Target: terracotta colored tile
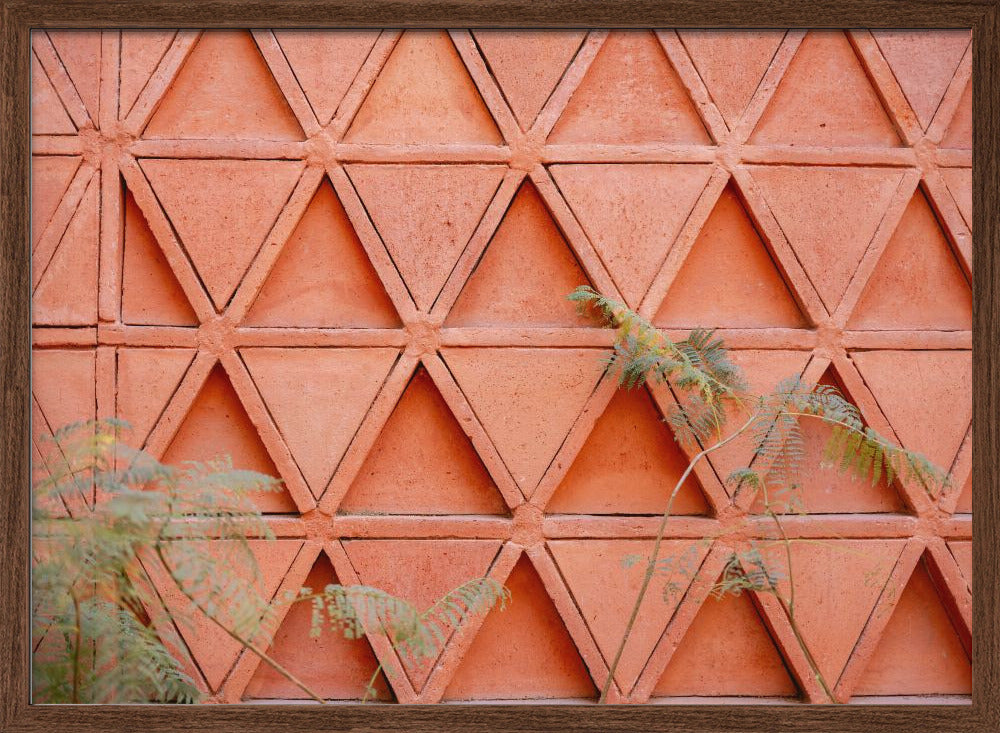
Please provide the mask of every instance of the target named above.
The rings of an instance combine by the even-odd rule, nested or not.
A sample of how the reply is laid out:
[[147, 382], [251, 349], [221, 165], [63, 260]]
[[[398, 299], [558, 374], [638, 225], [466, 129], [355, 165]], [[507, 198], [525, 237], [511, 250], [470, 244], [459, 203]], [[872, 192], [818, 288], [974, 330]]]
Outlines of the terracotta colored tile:
[[122, 60], [119, 82], [119, 118], [126, 117], [170, 46], [176, 35], [176, 30], [126, 30], [121, 32], [121, 56]]
[[972, 541], [957, 541], [948, 543], [948, 546], [956, 560], [963, 575], [970, 587], [972, 583], [973, 571]]
[[972, 85], [971, 80], [964, 90], [957, 109], [944, 137], [939, 146], [945, 148], [972, 149]]
[[69, 77], [85, 105], [92, 120], [96, 123], [99, 117], [101, 73], [101, 31], [82, 31], [48, 31], [48, 35]]
[[76, 156], [32, 156], [31, 179], [31, 192], [32, 210], [31, 214], [32, 244], [33, 249], [56, 210], [81, 162], [81, 158]]
[[34, 52], [31, 57], [31, 108], [32, 130], [34, 134], [70, 135], [76, 133], [76, 128], [56, 92], [49, 78]]
[[96, 419], [96, 400], [95, 393], [96, 371], [95, 351], [91, 349], [72, 350], [68, 349], [55, 349], [51, 350], [35, 349], [32, 355], [32, 394], [48, 425], [34, 425], [36, 435], [57, 430], [71, 423]]
[[949, 190], [954, 198], [967, 225], [972, 227], [972, 168], [955, 168], [953, 169], [941, 169], [941, 174], [944, 179]]
[[179, 385], [196, 353], [191, 349], [135, 348], [121, 348], [117, 355], [116, 414], [132, 426], [130, 445], [141, 447]]

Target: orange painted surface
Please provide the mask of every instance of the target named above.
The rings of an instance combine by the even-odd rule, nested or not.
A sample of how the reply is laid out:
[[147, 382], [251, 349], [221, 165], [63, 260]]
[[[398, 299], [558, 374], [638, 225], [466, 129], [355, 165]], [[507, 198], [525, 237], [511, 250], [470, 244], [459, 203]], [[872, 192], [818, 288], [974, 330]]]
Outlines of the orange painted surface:
[[[37, 437], [74, 420], [114, 415], [132, 422], [134, 442], [169, 463], [230, 453], [235, 464], [282, 478], [283, 492], [259, 498], [281, 539], [256, 545], [266, 595], [336, 582], [376, 584], [423, 607], [463, 580], [489, 574], [513, 590], [512, 604], [456, 629], [437, 658], [401, 664], [383, 639], [310, 638], [305, 606], [280, 618], [273, 656], [331, 700], [358, 700], [380, 661], [375, 687], [381, 702], [593, 700], [602, 686], [642, 577], [624, 558], [648, 551], [668, 493], [690, 459], [662, 420], [675, 397], [663, 388], [620, 391], [602, 372], [610, 336], [577, 315], [563, 296], [581, 283], [621, 298], [660, 326], [679, 333], [696, 326], [717, 327], [755, 390], [769, 390], [788, 375], [839, 387], [870, 425], [953, 471], [953, 487], [933, 499], [905, 480], [867, 484], [821, 468], [802, 477], [802, 515], [788, 512], [797, 626], [837, 698], [969, 694], [971, 603], [971, 55], [967, 32], [227, 31], [60, 31], [32, 35], [33, 416]], [[761, 497], [734, 495], [724, 479], [751, 458], [751, 443], [739, 439], [701, 462], [679, 494], [660, 557], [671, 568], [643, 604], [616, 675], [612, 700], [660, 703], [696, 698], [821, 699], [785, 611], [770, 594], [710, 597], [733, 545], [771, 532]], [[218, 702], [301, 700], [302, 692], [218, 633], [204, 618], [183, 632], [200, 686]], [[146, 568], [170, 609], [185, 608], [160, 568]], [[809, 426], [804, 449], [819, 459], [825, 435]], [[764, 550], [779, 572], [789, 561], [781, 546]]]

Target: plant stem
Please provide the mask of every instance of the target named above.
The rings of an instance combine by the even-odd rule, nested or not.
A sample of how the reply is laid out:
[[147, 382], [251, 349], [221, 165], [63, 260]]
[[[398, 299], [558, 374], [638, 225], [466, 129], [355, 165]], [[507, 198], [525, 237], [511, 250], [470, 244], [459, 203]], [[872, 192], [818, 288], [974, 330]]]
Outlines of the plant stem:
[[709, 447], [704, 449], [694, 456], [674, 487], [670, 495], [658, 529], [651, 555], [648, 560], [643, 582], [615, 655], [609, 669], [608, 676], [603, 686], [598, 704], [605, 703], [618, 666], [628, 639], [636, 620], [644, 598], [655, 572], [656, 562], [671, 512], [673, 503], [680, 490], [698, 462], [710, 453], [726, 445], [747, 430], [757, 418], [755, 413], [745, 424], [726, 438]]
[[79, 704], [80, 670], [80, 651], [82, 643], [82, 618], [79, 600], [77, 593], [73, 590], [71, 594], [74, 608], [76, 623], [74, 648], [73, 651], [73, 667], [72, 704]]
[[362, 704], [366, 703], [370, 692], [374, 691], [374, 685], [379, 674], [383, 668], [381, 661], [377, 666], [366, 687], [364, 695], [361, 700]]
[[155, 547], [157, 555], [176, 585], [190, 602], [210, 620], [232, 638], [251, 651], [289, 681], [308, 695], [312, 699], [321, 704], [326, 704], [325, 700], [318, 695], [292, 673], [271, 657], [251, 641], [242, 637], [217, 619], [214, 614], [208, 613], [198, 600], [191, 595], [175, 575], [162, 550], [162, 545], [158, 542]]

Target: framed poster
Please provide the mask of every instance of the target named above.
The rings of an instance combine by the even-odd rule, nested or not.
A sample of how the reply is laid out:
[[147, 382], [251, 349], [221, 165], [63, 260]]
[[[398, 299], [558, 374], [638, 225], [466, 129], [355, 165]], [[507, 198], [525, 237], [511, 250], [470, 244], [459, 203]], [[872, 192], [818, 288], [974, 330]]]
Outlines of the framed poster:
[[[989, 730], [998, 718], [993, 670], [996, 618], [992, 333], [996, 182], [995, 4], [876, 3], [817, 9], [804, 5], [587, 3], [143, 5], [4, 2], [3, 367], [6, 508], [3, 558], [14, 581], [4, 587], [5, 730], [76, 730], [230, 728], [589, 730]], [[273, 540], [250, 539], [267, 600], [332, 584], [379, 589], [423, 611], [471, 578], [489, 579], [511, 594], [449, 625], [433, 654], [410, 660], [390, 634], [312, 637], [310, 605], [281, 606], [259, 651], [203, 619], [175, 629], [184, 673], [204, 705], [70, 706], [29, 703], [30, 654], [52, 642], [29, 627], [29, 466], [45, 465], [42, 437], [75, 420], [127, 420], [137, 448], [169, 467], [228, 454], [235, 466], [280, 478], [278, 489], [254, 499]], [[675, 381], [623, 389], [605, 361], [617, 336], [565, 298], [583, 284], [702, 356], [691, 331], [714, 328], [747, 394], [786, 395], [785, 376], [837, 400], [835, 415], [878, 452], [857, 478], [827, 467], [822, 434], [797, 432], [804, 472], [786, 485], [760, 471], [750, 433], [679, 441], [686, 389]], [[166, 559], [142, 567], [166, 619], [185, 615]]]

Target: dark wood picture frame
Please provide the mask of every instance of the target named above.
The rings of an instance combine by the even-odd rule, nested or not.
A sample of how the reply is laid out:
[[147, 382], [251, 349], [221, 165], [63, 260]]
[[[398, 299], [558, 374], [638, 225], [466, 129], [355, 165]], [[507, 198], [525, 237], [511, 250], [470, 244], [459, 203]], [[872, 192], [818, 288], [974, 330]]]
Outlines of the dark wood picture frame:
[[[648, 730], [705, 731], [996, 731], [1000, 729], [1000, 487], [994, 476], [1000, 460], [1000, 259], [995, 252], [1000, 241], [1000, 101], [1000, 0], [664, 0], [199, 0], [0, 0], [0, 334], [0, 579], [0, 695], [0, 731], [333, 730], [633, 731]], [[34, 706], [29, 704], [29, 438], [30, 353], [29, 164], [29, 32], [34, 28], [134, 28], [153, 27], [231, 27], [800, 27], [971, 28], [973, 33], [974, 125], [973, 168], [974, 231], [973, 471], [976, 488], [973, 618], [973, 705], [721, 706], [555, 706], [549, 705], [339, 706]]]

